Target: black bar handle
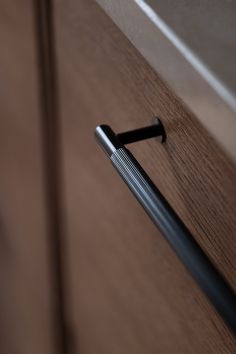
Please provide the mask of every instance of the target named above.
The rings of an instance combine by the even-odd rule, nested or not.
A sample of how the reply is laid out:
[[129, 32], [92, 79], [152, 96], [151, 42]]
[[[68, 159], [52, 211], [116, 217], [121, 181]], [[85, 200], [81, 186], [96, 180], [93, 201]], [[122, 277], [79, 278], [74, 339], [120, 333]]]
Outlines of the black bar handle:
[[95, 135], [101, 145], [109, 157], [113, 165], [155, 224], [165, 237], [185, 266], [199, 285], [202, 290], [208, 298], [222, 318], [234, 334], [236, 334], [236, 296], [234, 291], [203, 251], [190, 232], [146, 173], [129, 150], [124, 147], [124, 144], [141, 140], [156, 136], [162, 136], [162, 141], [165, 140], [165, 132], [163, 126], [159, 120], [154, 125], [125, 133], [118, 134], [116, 135], [110, 127], [106, 125], [101, 125], [96, 128]]

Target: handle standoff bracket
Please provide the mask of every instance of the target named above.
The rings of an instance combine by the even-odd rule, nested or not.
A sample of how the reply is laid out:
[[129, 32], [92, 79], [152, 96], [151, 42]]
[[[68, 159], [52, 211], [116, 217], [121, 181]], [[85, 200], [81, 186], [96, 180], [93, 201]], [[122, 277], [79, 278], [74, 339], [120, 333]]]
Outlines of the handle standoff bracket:
[[159, 118], [155, 118], [152, 125], [133, 130], [117, 134], [115, 134], [113, 130], [107, 125], [101, 125], [96, 128], [95, 134], [98, 140], [105, 151], [110, 157], [113, 152], [120, 148], [122, 148], [126, 145], [132, 143], [157, 137], [161, 137], [162, 144], [166, 139], [166, 133], [163, 125]]

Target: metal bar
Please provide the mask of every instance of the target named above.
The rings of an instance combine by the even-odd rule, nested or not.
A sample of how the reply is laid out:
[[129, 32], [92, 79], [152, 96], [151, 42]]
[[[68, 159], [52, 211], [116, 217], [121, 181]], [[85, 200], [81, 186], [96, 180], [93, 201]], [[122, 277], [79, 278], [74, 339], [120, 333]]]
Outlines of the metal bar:
[[109, 126], [102, 125], [96, 128], [96, 137], [109, 157], [114, 167], [155, 224], [165, 237], [180, 259], [196, 281], [222, 318], [234, 334], [236, 334], [236, 294], [198, 244], [190, 232], [176, 213], [148, 176], [132, 154], [123, 145], [116, 134], [112, 130]]
[[162, 137], [162, 142], [164, 142], [166, 137], [164, 128], [161, 122], [158, 118], [156, 118], [155, 117], [154, 124], [149, 126], [129, 131], [117, 134], [117, 137], [122, 144], [124, 145], [139, 141], [148, 139], [160, 136]]

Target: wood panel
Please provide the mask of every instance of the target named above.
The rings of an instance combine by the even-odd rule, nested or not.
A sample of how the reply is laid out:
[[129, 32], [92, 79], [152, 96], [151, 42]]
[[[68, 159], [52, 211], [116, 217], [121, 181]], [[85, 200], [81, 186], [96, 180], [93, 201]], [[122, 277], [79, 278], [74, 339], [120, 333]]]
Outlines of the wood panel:
[[46, 207], [43, 175], [41, 121], [39, 102], [36, 44], [33, 1], [27, 0], [20, 1], [12, 0], [2, 0], [0, 4], [0, 46], [1, 50], [0, 61], [0, 117], [0, 196], [0, 281], [1, 285], [0, 318], [0, 351], [4, 354], [53, 354], [53, 333], [51, 313], [52, 298], [50, 284], [52, 280], [50, 276], [46, 218]]
[[193, 116], [148, 64], [93, 0], [54, 0], [55, 10], [61, 108], [61, 118], [67, 227], [71, 311], [74, 325], [75, 353], [136, 353], [202, 353], [235, 353], [236, 346], [233, 338], [170, 248], [117, 175], [95, 142], [93, 134], [96, 124], [108, 123], [118, 132], [147, 125], [153, 116], [160, 116], [167, 130], [168, 138], [164, 146], [154, 140], [133, 145], [131, 149], [146, 170], [213, 260], [236, 289], [236, 215], [236, 172], [235, 167]]

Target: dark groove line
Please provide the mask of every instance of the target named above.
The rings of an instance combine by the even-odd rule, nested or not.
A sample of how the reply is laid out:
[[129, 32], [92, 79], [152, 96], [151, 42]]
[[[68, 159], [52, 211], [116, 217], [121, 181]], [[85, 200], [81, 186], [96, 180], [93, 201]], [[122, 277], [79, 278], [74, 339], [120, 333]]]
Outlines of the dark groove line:
[[61, 180], [61, 153], [60, 144], [61, 140], [60, 133], [60, 124], [58, 110], [58, 103], [57, 70], [55, 52], [55, 39], [53, 21], [53, 0], [34, 0], [36, 40], [37, 44], [37, 49], [39, 84], [41, 111], [41, 128], [42, 140], [45, 188], [46, 200], [46, 211], [48, 227], [48, 237], [52, 287], [52, 304], [53, 324], [55, 332], [55, 354], [69, 354], [69, 340], [66, 319], [66, 310], [64, 262], [65, 246], [63, 238], [63, 215], [62, 211], [63, 207], [62, 203]]

